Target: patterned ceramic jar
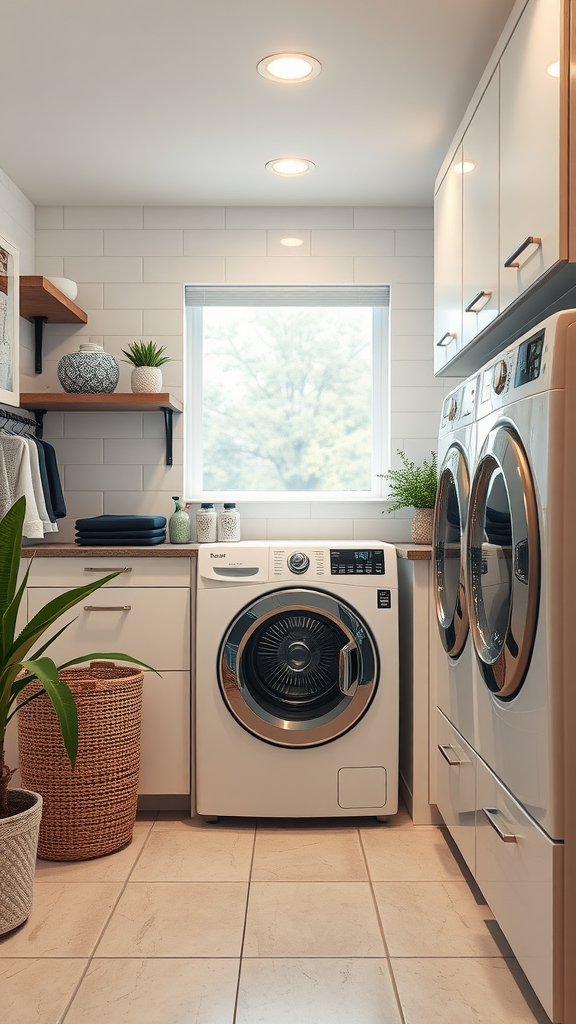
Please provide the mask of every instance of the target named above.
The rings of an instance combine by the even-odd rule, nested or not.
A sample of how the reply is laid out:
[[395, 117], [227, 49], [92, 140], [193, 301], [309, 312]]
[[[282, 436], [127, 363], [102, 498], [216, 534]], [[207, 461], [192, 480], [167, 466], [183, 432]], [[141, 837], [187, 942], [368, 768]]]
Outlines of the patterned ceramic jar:
[[218, 541], [229, 542], [240, 541], [240, 515], [236, 508], [236, 503], [224, 503], [223, 509], [218, 515]]
[[65, 354], [58, 363], [57, 371], [58, 379], [65, 392], [84, 394], [109, 393], [114, 391], [119, 382], [119, 365], [116, 359], [110, 354], [104, 351], [103, 346], [92, 343], [82, 343], [79, 351]]

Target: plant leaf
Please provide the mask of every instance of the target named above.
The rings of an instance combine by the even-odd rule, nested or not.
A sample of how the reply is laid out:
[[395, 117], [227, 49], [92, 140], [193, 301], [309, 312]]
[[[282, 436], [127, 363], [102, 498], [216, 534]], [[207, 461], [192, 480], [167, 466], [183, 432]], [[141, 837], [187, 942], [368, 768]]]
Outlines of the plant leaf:
[[118, 660], [132, 663], [148, 671], [152, 671], [161, 678], [161, 673], [152, 667], [147, 665], [138, 659], [129, 656], [123, 653], [115, 652], [113, 653], [92, 653], [75, 658], [59, 666], [59, 671], [77, 664], [81, 664], [95, 660]]
[[14, 599], [21, 554], [21, 542], [26, 506], [26, 498], [20, 497], [0, 521], [0, 616], [2, 616]]
[[32, 657], [33, 659], [37, 659], [42, 656], [51, 644], [68, 628], [76, 621], [78, 617], [76, 617], [67, 623], [59, 630], [44, 644], [38, 650], [33, 652]]
[[14, 642], [14, 637], [18, 613], [22, 598], [26, 589], [32, 562], [31, 558], [21, 584], [14, 597], [2, 616], [1, 631], [3, 653], [11, 648]]
[[67, 684], [59, 679], [58, 670], [52, 659], [44, 657], [37, 660], [22, 661], [21, 665], [39, 679], [51, 701], [58, 717], [65, 747], [71, 763], [72, 768], [74, 768], [78, 747], [78, 716], [76, 704], [73, 696]]

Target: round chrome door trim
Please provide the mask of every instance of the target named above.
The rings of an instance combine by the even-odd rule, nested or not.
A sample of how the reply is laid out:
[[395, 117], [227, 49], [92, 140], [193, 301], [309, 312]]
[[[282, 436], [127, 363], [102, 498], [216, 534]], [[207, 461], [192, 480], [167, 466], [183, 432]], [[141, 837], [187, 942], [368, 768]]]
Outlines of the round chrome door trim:
[[[469, 631], [469, 616], [466, 595], [465, 552], [465, 534], [470, 488], [470, 479], [465, 454], [458, 444], [454, 443], [450, 448], [441, 467], [434, 513], [432, 542], [435, 577], [434, 595], [436, 615], [441, 641], [446, 652], [453, 659], [458, 658], [465, 646]], [[448, 497], [453, 486], [456, 496], [460, 526], [460, 539], [458, 550], [447, 549], [442, 537], [443, 523], [447, 517]], [[458, 558], [459, 566], [456, 593], [447, 601], [447, 594], [445, 561], [447, 557]]]
[[[515, 697], [523, 683], [530, 663], [536, 632], [540, 590], [540, 548], [538, 514], [532, 475], [524, 448], [513, 426], [502, 422], [491, 430], [482, 448], [471, 489], [467, 536], [467, 586], [470, 605], [470, 627], [479, 666], [485, 683], [494, 695], [504, 701]], [[494, 544], [493, 556], [507, 561], [510, 567], [507, 624], [501, 633], [495, 633], [490, 626], [484, 600], [482, 578], [490, 569], [483, 547], [490, 542], [485, 531], [487, 502], [491, 484], [496, 474], [501, 474], [510, 511], [511, 544]]]
[[[379, 662], [377, 650], [369, 628], [347, 602], [326, 592], [312, 588], [294, 588], [288, 587], [272, 591], [252, 601], [242, 609], [226, 629], [218, 654], [218, 680], [223, 698], [229, 710], [242, 726], [258, 738], [275, 745], [300, 748], [320, 745], [341, 736], [356, 724], [364, 714], [373, 699], [379, 680]], [[348, 641], [343, 647], [354, 646], [358, 660], [356, 685], [341, 693], [341, 700], [326, 713], [306, 719], [281, 718], [262, 707], [254, 697], [245, 681], [243, 664], [250, 639], [264, 622], [284, 612], [310, 612], [334, 624]]]

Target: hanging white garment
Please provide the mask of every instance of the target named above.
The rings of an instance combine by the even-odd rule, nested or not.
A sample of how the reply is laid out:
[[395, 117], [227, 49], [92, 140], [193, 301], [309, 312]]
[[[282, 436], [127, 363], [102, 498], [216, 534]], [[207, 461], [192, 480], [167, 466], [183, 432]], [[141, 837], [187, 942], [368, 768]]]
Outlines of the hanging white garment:
[[23, 534], [26, 538], [35, 539], [44, 537], [44, 531], [36, 500], [33, 482], [29, 447], [23, 437], [9, 434], [0, 434], [0, 513], [3, 517], [16, 501], [22, 496], [26, 498], [26, 507]]
[[38, 452], [35, 444], [33, 440], [24, 436], [23, 439], [28, 447], [29, 451], [31, 470], [33, 488], [39, 516], [42, 523], [44, 534], [58, 532], [58, 528], [57, 524], [50, 521], [45, 502], [44, 491], [40, 471]]

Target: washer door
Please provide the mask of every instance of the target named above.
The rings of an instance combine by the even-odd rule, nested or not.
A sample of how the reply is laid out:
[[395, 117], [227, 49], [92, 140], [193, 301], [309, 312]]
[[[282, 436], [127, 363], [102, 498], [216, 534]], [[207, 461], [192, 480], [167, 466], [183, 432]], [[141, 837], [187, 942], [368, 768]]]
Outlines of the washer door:
[[245, 728], [259, 738], [280, 746], [307, 747], [328, 742], [349, 730], [365, 712], [373, 697], [378, 683], [378, 659], [369, 628], [346, 603], [323, 592], [308, 588], [288, 588], [270, 593], [249, 604], [230, 625], [221, 644], [218, 662], [220, 689], [229, 710]]
[[482, 676], [488, 688], [500, 698], [510, 700], [517, 694], [524, 681], [533, 649], [537, 622], [540, 585], [540, 545], [537, 509], [534, 487], [526, 453], [513, 426], [503, 424], [494, 428], [487, 437], [482, 449], [471, 489], [468, 528], [467, 566], [471, 632]]
[[441, 467], [434, 515], [433, 536], [433, 546], [435, 565], [435, 599], [436, 615], [442, 644], [450, 657], [456, 659], [461, 653], [465, 645], [469, 630], [469, 622], [465, 583], [465, 573], [464, 538], [468, 508], [470, 482], [468, 468], [463, 450], [456, 444], [451, 446]]

